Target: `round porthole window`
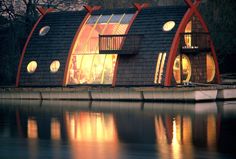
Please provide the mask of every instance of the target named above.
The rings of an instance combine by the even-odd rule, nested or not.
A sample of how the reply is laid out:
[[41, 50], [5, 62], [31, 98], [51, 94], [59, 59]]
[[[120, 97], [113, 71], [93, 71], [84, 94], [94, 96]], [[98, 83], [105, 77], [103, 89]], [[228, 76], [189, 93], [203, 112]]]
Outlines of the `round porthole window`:
[[163, 26], [163, 31], [167, 31], [165, 32], [170, 31], [174, 28], [175, 25], [175, 22], [173, 21], [170, 21], [166, 22]]
[[44, 36], [49, 32], [50, 28], [50, 26], [45, 26], [41, 28], [39, 32], [40, 37], [41, 36]]
[[37, 62], [36, 61], [32, 61], [28, 63], [27, 68], [27, 72], [30, 73], [34, 73], [37, 68]]
[[57, 60], [53, 61], [50, 65], [50, 72], [55, 73], [59, 70], [60, 66], [60, 62]]

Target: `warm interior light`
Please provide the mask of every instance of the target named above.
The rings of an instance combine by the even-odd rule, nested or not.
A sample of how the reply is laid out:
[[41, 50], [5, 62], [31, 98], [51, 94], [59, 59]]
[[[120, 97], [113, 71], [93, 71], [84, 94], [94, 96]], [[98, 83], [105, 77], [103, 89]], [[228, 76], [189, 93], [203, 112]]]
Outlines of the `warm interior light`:
[[27, 68], [27, 72], [30, 73], [34, 73], [37, 68], [37, 62], [36, 61], [32, 61], [28, 63]]
[[174, 28], [175, 24], [175, 22], [173, 21], [170, 21], [166, 22], [163, 26], [163, 31], [170, 31]]
[[45, 26], [41, 28], [39, 32], [40, 37], [41, 36], [44, 36], [49, 32], [50, 28], [50, 26]]
[[160, 84], [162, 79], [163, 72], [165, 59], [166, 57], [166, 53], [162, 53], [160, 52], [157, 59], [156, 69], [155, 73], [154, 82], [156, 84]]
[[57, 72], [59, 70], [60, 66], [60, 62], [57, 60], [53, 61], [50, 65], [50, 71], [53, 73]]
[[213, 80], [215, 76], [215, 71], [216, 67], [215, 69], [215, 63], [213, 57], [209, 54], [206, 55], [206, 60], [207, 74], [207, 82], [209, 82], [213, 81]]
[[133, 15], [134, 14], [112, 15], [92, 15], [83, 26], [79, 34], [73, 47], [72, 55], [70, 59], [68, 72], [67, 77], [66, 84], [111, 84], [113, 79], [114, 69], [117, 57], [117, 54], [111, 54], [103, 55], [99, 54], [99, 35], [114, 35], [125, 34], [129, 24]]
[[[184, 36], [184, 40], [187, 47], [191, 47], [192, 45], [192, 38], [191, 34], [187, 34]], [[192, 31], [192, 21], [189, 21], [186, 26], [185, 29], [185, 33], [191, 33]]]
[[174, 62], [173, 68], [173, 72], [174, 78], [176, 82], [177, 83], [181, 83], [181, 77], [183, 82], [189, 82], [191, 77], [191, 64], [189, 58], [185, 55], [183, 53], [182, 58], [182, 74], [181, 76], [180, 60], [180, 55], [177, 56]]

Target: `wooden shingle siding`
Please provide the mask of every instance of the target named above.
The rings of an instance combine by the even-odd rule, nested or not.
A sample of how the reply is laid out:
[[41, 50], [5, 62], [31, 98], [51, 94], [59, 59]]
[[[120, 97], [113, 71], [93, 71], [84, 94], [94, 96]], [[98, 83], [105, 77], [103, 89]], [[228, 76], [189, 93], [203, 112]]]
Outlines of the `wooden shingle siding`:
[[[175, 34], [181, 20], [187, 10], [187, 7], [182, 7], [178, 6], [176, 7], [163, 7], [147, 8], [142, 10], [138, 15], [130, 29], [128, 34], [143, 34], [144, 36], [141, 42], [138, 54], [130, 56], [120, 56], [118, 64], [117, 80], [116, 85], [154, 85], [154, 78], [157, 59], [158, 53], [163, 52], [167, 52], [163, 70], [162, 81], [162, 85], [165, 77], [165, 70], [169, 53], [170, 48]], [[164, 23], [171, 20], [175, 22], [175, 26], [172, 30], [168, 32], [164, 32], [162, 29]]]
[[[63, 81], [65, 65], [72, 42], [77, 30], [84, 18], [87, 12], [83, 11], [81, 12], [60, 12], [48, 13], [41, 21], [34, 32], [27, 47], [25, 55], [23, 60], [20, 77], [20, 86], [61, 86]], [[30, 75], [27, 71], [27, 64], [33, 60], [37, 61], [38, 65], [36, 71]], [[50, 65], [53, 60], [60, 60], [60, 69], [55, 73], [50, 73]], [[39, 30], [45, 26], [50, 26], [50, 31], [44, 36], [39, 36]]]

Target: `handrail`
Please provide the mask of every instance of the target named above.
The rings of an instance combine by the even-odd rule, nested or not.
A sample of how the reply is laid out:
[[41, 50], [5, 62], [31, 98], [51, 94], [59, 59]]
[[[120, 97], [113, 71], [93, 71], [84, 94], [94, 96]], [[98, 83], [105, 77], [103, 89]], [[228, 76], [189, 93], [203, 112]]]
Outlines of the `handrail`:
[[141, 38], [144, 36], [140, 34], [122, 34], [120, 35], [99, 35], [99, 53], [102, 54], [134, 54], [138, 53], [139, 48], [141, 40]]

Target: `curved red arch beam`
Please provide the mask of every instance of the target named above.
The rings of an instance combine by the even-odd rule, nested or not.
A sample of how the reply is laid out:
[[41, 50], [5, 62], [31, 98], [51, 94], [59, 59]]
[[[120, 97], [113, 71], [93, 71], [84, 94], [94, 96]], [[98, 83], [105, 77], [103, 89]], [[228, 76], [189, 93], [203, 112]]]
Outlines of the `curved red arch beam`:
[[72, 42], [69, 52], [68, 57], [66, 63], [64, 74], [63, 84], [61, 85], [66, 86], [67, 82], [67, 78], [68, 78], [67, 76], [69, 69], [70, 62], [71, 56], [72, 55], [74, 46], [76, 42], [77, 38], [78, 37], [81, 30], [83, 26], [89, 17], [90, 17], [91, 13], [92, 12], [87, 12], [86, 16], [85, 17], [77, 30]]
[[72, 42], [69, 52], [67, 59], [64, 73], [64, 77], [62, 85], [65, 86], [66, 86], [67, 82], [67, 81], [68, 76], [67, 76], [69, 69], [67, 68], [69, 68], [71, 56], [73, 52], [73, 49], [75, 45], [77, 38], [78, 37], [81, 30], [83, 26], [88, 19], [92, 13], [93, 11], [101, 9], [101, 6], [94, 6], [92, 7], [88, 5], [86, 5], [82, 7], [84, 7], [84, 8], [87, 12], [87, 13], [80, 25], [78, 29], [77, 30]]
[[41, 15], [36, 22], [33, 27], [28, 37], [27, 38], [26, 42], [22, 51], [21, 56], [18, 67], [17, 75], [16, 80], [16, 87], [17, 87], [19, 86], [20, 76], [22, 65], [22, 64], [26, 50], [30, 40], [35, 30], [39, 23], [43, 18], [46, 14], [46, 13], [50, 11], [51, 10], [47, 11], [46, 11], [42, 13], [40, 11]]
[[[167, 63], [166, 73], [166, 77], [164, 83], [165, 86], [169, 86], [171, 85], [171, 81], [173, 68], [174, 61], [176, 56], [180, 40], [180, 33], [184, 32], [185, 27], [192, 16], [194, 13], [199, 20], [204, 30], [204, 31], [209, 32], [208, 28], [201, 15], [197, 9], [200, 3], [200, 0], [196, 0], [193, 4], [190, 0], [185, 0], [185, 1], [189, 7], [189, 9], [188, 9], [180, 23], [175, 35], [174, 39], [173, 39], [169, 55]], [[210, 39], [212, 55], [215, 62], [216, 70], [216, 82], [219, 83], [220, 83], [220, 76], [218, 63], [214, 46], [212, 40]]]
[[[133, 5], [136, 9], [136, 11], [131, 20], [126, 30], [125, 34], [128, 34], [128, 32], [130, 29], [130, 28], [132, 25], [137, 16], [143, 8], [145, 8], [149, 7], [149, 4], [147, 3], [140, 4], [138, 3], [134, 3]], [[116, 85], [117, 75], [119, 60], [120, 56], [118, 54], [117, 57], [114, 70], [112, 85], [114, 87]], [[123, 44], [122, 42], [121, 47]]]

